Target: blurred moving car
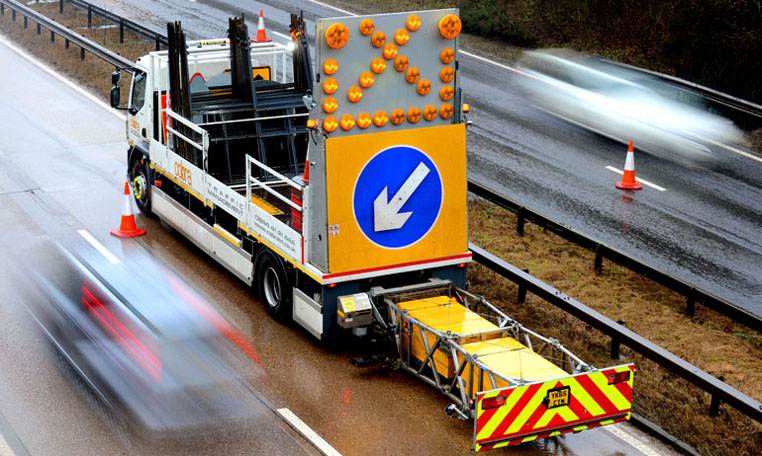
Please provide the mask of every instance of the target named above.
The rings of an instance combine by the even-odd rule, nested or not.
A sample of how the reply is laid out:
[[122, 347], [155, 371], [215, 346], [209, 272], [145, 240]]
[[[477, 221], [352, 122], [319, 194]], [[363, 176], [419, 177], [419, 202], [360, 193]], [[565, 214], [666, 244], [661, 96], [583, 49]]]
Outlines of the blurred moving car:
[[[84, 383], [87, 389], [118, 423], [127, 425], [129, 434], [148, 439], [168, 437], [175, 438], [205, 430], [215, 430], [242, 422], [255, 408], [251, 403], [254, 397], [235, 368], [246, 360], [231, 341], [231, 335], [240, 335], [208, 302], [171, 272], [148, 258], [126, 267], [124, 263], [114, 264], [97, 255], [87, 255], [86, 250], [74, 253], [59, 248], [60, 254], [26, 266], [27, 272], [42, 297], [31, 309], [53, 346], [58, 359], [79, 384]], [[235, 342], [241, 346], [244, 339], [241, 335]]]
[[730, 121], [711, 112], [695, 95], [686, 100], [682, 97], [672, 97], [664, 82], [648, 75], [622, 71], [604, 71], [601, 65], [593, 65], [594, 61], [585, 61], [580, 54], [568, 51], [561, 56], [551, 54], [546, 51], [526, 51], [518, 66], [530, 76], [520, 80], [522, 88], [539, 108], [576, 125], [623, 143], [633, 140], [636, 147], [661, 157], [684, 163], [697, 164], [712, 164], [716, 158], [706, 143], [714, 142], [739, 144], [744, 141], [743, 133]]

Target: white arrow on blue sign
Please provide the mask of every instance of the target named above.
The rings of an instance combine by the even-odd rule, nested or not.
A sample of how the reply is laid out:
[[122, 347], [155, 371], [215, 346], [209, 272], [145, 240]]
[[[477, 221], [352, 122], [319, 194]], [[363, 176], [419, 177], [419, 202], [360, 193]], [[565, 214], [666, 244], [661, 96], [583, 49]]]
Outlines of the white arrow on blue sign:
[[393, 146], [378, 153], [366, 163], [355, 184], [353, 199], [353, 207], [356, 220], [365, 236], [377, 245], [388, 248], [402, 248], [410, 246], [425, 236], [436, 222], [442, 205], [443, 191], [441, 176], [432, 160], [424, 152], [410, 146]]

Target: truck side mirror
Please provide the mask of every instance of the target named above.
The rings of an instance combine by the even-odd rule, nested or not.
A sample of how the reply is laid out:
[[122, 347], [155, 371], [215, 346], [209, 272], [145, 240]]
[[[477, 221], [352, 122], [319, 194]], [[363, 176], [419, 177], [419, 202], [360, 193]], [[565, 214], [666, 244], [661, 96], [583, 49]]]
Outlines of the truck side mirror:
[[111, 88], [110, 97], [110, 104], [112, 108], [118, 108], [118, 107], [120, 103], [120, 88], [116, 85]]
[[111, 75], [112, 81], [112, 85], [118, 85], [121, 81], [122, 76], [120, 71], [119, 70], [115, 70]]

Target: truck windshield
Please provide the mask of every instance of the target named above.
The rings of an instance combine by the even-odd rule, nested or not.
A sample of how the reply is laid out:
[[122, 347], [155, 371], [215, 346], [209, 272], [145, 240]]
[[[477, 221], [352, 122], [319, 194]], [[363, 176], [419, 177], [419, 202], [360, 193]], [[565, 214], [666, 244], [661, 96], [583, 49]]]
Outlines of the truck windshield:
[[143, 107], [145, 100], [146, 76], [144, 72], [136, 72], [133, 78], [133, 82], [130, 106], [130, 113], [134, 115]]

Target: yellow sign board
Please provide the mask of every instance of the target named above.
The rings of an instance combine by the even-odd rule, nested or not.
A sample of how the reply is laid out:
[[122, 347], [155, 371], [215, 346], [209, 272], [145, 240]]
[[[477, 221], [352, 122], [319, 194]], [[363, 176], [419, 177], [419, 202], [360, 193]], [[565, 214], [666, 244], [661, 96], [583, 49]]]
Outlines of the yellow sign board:
[[465, 139], [465, 127], [462, 123], [424, 128], [330, 138], [326, 139], [326, 169], [329, 266], [330, 274], [357, 271], [420, 262], [467, 253], [467, 194]]

